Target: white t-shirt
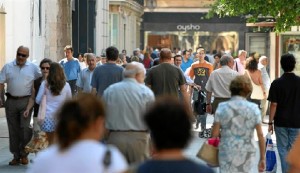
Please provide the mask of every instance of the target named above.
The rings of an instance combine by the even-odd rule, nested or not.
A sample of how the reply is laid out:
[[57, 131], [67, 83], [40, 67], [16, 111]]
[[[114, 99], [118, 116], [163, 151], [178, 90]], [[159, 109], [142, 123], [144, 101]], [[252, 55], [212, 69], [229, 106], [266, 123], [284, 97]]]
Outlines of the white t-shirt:
[[[126, 171], [128, 167], [127, 163], [124, 158], [118, 150], [114, 147], [110, 146], [108, 147], [101, 143], [97, 141], [91, 140], [82, 140], [72, 145], [70, 148], [63, 152], [59, 151], [58, 145], [53, 145], [45, 150], [40, 152], [34, 160], [33, 164], [29, 165], [27, 173], [75, 173], [102, 173], [106, 172], [113, 173], [118, 173]], [[108, 148], [111, 152], [111, 162], [107, 169], [105, 169], [103, 162], [106, 153]]]

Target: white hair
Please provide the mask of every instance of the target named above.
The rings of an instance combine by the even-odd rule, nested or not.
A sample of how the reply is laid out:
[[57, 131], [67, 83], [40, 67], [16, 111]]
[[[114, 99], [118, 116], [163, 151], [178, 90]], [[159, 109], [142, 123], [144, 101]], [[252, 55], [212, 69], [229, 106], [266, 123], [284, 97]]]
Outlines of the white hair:
[[263, 60], [264, 60], [268, 58], [265, 56], [261, 56], [259, 59], [260, 64]]
[[127, 63], [124, 72], [123, 70], [123, 74], [125, 78], [130, 77], [135, 77], [136, 74], [143, 73], [145, 74], [146, 72], [146, 70], [143, 64], [139, 62], [130, 62], [132, 63]]

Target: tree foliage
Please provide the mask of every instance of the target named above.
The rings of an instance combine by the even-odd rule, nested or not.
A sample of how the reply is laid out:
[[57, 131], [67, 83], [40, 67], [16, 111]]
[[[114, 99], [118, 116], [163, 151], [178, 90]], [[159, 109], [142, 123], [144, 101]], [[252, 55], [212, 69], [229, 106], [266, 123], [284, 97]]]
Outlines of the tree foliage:
[[266, 17], [273, 17], [276, 23], [274, 29], [277, 32], [281, 32], [288, 31], [291, 26], [300, 26], [300, 0], [216, 0], [208, 14], [207, 17], [211, 17], [217, 14], [219, 17], [232, 16], [245, 16], [248, 22], [256, 22], [260, 19]]

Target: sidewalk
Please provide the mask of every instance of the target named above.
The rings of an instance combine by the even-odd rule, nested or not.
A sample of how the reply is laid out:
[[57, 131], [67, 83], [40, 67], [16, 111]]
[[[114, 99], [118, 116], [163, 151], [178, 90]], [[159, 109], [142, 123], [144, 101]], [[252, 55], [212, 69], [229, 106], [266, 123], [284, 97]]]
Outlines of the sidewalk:
[[[0, 108], [0, 173], [25, 173], [28, 166], [9, 166], [8, 163], [13, 157], [9, 150], [8, 132], [6, 120], [5, 115], [4, 108]], [[198, 151], [202, 145], [205, 140], [206, 139], [200, 138], [198, 136], [199, 129], [194, 131], [194, 137], [191, 142], [191, 143], [184, 152], [186, 156], [196, 161], [196, 162], [200, 162], [205, 164], [204, 162], [196, 157], [196, 155]], [[209, 115], [207, 117], [207, 125], [208, 129], [212, 125], [213, 121], [213, 117]], [[277, 173], [281, 173], [280, 163], [278, 153], [277, 154]], [[268, 126], [267, 125], [263, 125], [263, 130], [264, 134], [267, 134], [267, 130]], [[256, 158], [257, 156], [257, 161], [259, 160], [258, 147], [257, 145], [257, 151]], [[30, 154], [28, 159], [30, 159], [34, 158], [34, 154]], [[253, 173], [257, 173], [257, 171], [255, 167], [254, 170], [249, 172]], [[273, 141], [275, 144], [275, 135], [272, 135]], [[214, 168], [215, 172], [217, 173], [219, 172], [218, 168]], [[257, 140], [256, 133], [255, 134], [255, 138], [257, 142]], [[277, 153], [277, 148], [276, 151]]]

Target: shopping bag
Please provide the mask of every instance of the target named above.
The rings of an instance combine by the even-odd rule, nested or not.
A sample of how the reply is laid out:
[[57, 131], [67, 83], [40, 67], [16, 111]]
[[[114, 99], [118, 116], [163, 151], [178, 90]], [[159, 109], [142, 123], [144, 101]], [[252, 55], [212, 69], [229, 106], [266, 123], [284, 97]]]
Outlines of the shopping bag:
[[219, 145], [219, 138], [211, 138], [205, 141], [197, 154], [197, 157], [208, 163], [209, 165], [214, 166], [219, 166], [218, 151], [219, 153], [218, 143]]
[[268, 173], [276, 173], [277, 167], [276, 158], [276, 154], [274, 148], [273, 141], [272, 143], [271, 133], [268, 133], [266, 136], [266, 150], [265, 154], [266, 160], [266, 168], [265, 172]]
[[25, 147], [25, 152], [30, 153], [36, 153], [48, 147], [48, 141], [46, 135], [46, 133], [42, 131], [37, 123], [38, 121], [36, 117], [34, 117], [33, 120], [33, 135], [30, 141]]

